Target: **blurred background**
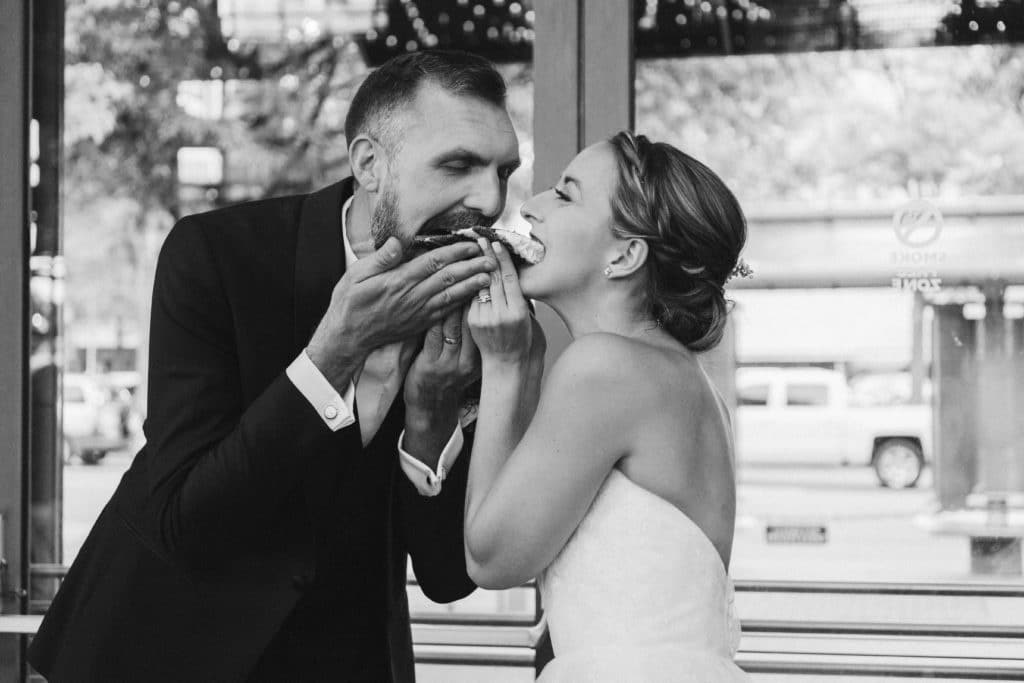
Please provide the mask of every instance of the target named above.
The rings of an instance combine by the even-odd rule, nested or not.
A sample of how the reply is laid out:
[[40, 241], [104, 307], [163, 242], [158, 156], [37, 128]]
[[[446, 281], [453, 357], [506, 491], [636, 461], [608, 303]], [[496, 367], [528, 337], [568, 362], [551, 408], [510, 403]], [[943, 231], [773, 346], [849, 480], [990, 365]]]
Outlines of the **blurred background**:
[[[169, 228], [184, 215], [245, 200], [315, 190], [348, 174], [343, 124], [350, 98], [367, 72], [392, 55], [432, 47], [467, 49], [494, 60], [509, 83], [509, 109], [521, 143], [522, 168], [512, 177], [503, 225], [526, 231], [517, 213], [522, 201], [546, 185], [592, 133], [585, 115], [617, 117], [617, 125], [675, 144], [719, 173], [744, 205], [750, 232], [746, 257], [756, 276], [729, 285], [735, 313], [725, 344], [705, 358], [706, 367], [735, 410], [739, 506], [732, 572], [751, 634], [785, 615], [798, 623], [942, 624], [1024, 635], [1021, 539], [1024, 534], [1024, 209], [1024, 6], [1023, 0], [567, 0], [68, 0], [63, 7], [35, 5], [31, 155], [30, 326], [30, 506], [31, 610], [41, 612], [144, 437], [149, 306], [156, 255]], [[533, 588], [477, 594], [451, 608], [427, 604], [411, 586], [413, 602], [424, 625], [452, 615], [500, 628], [536, 624], [541, 617]], [[788, 581], [822, 588], [842, 584], [822, 614], [820, 592], [770, 594]], [[557, 355], [565, 336], [542, 310]], [[493, 670], [487, 680], [522, 680], [510, 666]], [[887, 593], [907, 599], [846, 599]], [[462, 680], [456, 667], [437, 680]], [[580, 76], [560, 87], [563, 72]]]

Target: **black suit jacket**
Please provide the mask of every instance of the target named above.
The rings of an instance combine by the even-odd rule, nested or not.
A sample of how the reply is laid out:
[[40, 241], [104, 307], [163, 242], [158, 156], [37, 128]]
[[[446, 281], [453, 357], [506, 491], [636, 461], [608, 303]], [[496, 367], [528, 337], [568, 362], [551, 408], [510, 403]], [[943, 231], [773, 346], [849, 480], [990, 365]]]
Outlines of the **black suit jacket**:
[[443, 603], [466, 596], [474, 589], [463, 562], [462, 519], [470, 439], [437, 498], [421, 497], [399, 468], [396, 446], [404, 412], [399, 397], [373, 442], [363, 449], [358, 422], [333, 433], [283, 373], [311, 336], [344, 269], [340, 209], [353, 190], [350, 178], [313, 194], [254, 202], [181, 219], [168, 236], [158, 261], [151, 320], [147, 440], [85, 542], [30, 647], [29, 662], [52, 681], [242, 681], [251, 675], [265, 653], [296, 633], [331, 633], [331, 664], [313, 663], [294, 674], [316, 680], [333, 666], [332, 679], [413, 681], [412, 649], [404, 584], [408, 555], [426, 596]]

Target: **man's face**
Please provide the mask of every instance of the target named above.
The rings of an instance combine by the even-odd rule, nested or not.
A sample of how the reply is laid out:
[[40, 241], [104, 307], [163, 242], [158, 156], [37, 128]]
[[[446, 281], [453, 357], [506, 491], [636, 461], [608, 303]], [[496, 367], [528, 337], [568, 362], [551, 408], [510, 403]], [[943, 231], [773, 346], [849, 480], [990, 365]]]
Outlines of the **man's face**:
[[373, 214], [371, 227], [376, 248], [393, 234], [408, 244], [416, 234], [445, 231], [478, 225], [491, 225], [502, 213], [506, 199], [508, 178], [519, 165], [518, 140], [507, 113], [503, 108], [477, 98], [452, 95], [436, 85], [428, 84], [421, 87], [412, 106], [404, 113], [398, 143], [392, 151]]

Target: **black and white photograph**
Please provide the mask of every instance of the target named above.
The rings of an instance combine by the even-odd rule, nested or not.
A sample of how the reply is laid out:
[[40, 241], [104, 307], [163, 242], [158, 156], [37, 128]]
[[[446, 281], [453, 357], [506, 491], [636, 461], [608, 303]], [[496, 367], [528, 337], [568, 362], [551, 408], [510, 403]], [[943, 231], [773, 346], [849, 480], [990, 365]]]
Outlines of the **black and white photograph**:
[[0, 683], [887, 683], [891, 681], [1024, 681], [1024, 0], [0, 0], [0, 581]]

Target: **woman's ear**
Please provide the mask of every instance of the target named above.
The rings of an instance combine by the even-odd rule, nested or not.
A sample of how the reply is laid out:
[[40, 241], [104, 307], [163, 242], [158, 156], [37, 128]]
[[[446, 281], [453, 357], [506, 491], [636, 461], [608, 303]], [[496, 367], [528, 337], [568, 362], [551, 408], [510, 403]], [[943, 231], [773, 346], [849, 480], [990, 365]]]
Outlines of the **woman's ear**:
[[376, 141], [364, 134], [356, 137], [349, 148], [349, 156], [352, 173], [359, 186], [370, 192], [376, 192], [379, 188], [383, 169], [386, 162], [382, 154], [383, 150]]
[[649, 252], [649, 248], [645, 240], [637, 238], [632, 238], [624, 242], [624, 247], [619, 250], [617, 255], [610, 263], [605, 272], [610, 279], [627, 277], [638, 271], [645, 265]]

